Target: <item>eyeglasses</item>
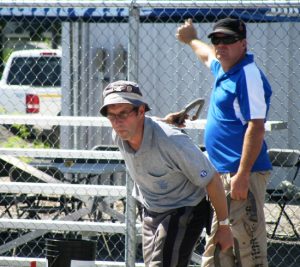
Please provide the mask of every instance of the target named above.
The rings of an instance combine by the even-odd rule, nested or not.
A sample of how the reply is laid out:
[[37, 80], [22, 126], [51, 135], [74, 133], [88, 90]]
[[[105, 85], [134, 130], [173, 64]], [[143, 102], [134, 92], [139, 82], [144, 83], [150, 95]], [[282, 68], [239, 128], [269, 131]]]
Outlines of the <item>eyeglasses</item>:
[[115, 114], [107, 113], [107, 118], [111, 121], [115, 121], [117, 119], [123, 121], [127, 119], [132, 112], [136, 112], [138, 109], [138, 107], [135, 107], [129, 111], [125, 111], [118, 114]]
[[211, 38], [211, 42], [213, 45], [217, 45], [222, 44], [227, 45], [232, 44], [238, 41], [238, 40], [242, 40], [240, 38], [232, 36], [220, 37], [212, 36]]

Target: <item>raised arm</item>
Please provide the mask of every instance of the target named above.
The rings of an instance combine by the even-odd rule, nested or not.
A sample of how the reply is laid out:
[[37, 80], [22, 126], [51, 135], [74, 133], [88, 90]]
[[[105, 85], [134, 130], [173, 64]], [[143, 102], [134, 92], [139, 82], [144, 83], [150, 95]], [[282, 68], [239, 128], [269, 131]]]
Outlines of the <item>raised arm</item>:
[[[198, 58], [209, 68], [212, 60], [215, 58], [215, 51], [213, 47], [204, 42], [203, 42], [197, 38], [197, 33], [191, 19], [187, 19], [184, 24], [178, 27], [176, 34], [177, 39], [181, 42], [190, 46]], [[178, 127], [185, 127], [185, 122], [179, 123], [181, 124], [176, 123], [177, 119], [179, 118], [180, 114], [179, 112], [173, 112], [175, 113], [171, 113], [167, 114], [164, 118], [158, 118], [161, 120], [167, 123], [172, 124]], [[186, 118], [187, 120], [187, 115]]]
[[212, 61], [215, 57], [215, 53], [213, 47], [212, 47], [206, 43], [205, 43], [197, 38], [197, 33], [195, 28], [192, 22], [192, 19], [187, 19], [184, 24], [177, 28], [176, 36], [179, 41], [189, 45], [192, 49], [198, 58], [208, 67], [210, 67], [211, 60]]

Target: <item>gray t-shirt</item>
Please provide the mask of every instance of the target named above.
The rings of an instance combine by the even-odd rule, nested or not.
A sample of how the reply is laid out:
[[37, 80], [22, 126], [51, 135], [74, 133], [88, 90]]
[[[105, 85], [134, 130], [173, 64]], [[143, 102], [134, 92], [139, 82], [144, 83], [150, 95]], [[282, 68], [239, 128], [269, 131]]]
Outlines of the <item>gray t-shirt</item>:
[[160, 121], [156, 121], [152, 118], [146, 116], [144, 127], [144, 134], [142, 144], [138, 151], [135, 152], [126, 141], [121, 140], [113, 130], [113, 139], [118, 146], [123, 156], [130, 175], [134, 181], [133, 196], [149, 210], [156, 212], [164, 212], [168, 210], [185, 206], [195, 206], [205, 197], [206, 193], [205, 187], [213, 177], [215, 170], [207, 158], [185, 133], [178, 129]]

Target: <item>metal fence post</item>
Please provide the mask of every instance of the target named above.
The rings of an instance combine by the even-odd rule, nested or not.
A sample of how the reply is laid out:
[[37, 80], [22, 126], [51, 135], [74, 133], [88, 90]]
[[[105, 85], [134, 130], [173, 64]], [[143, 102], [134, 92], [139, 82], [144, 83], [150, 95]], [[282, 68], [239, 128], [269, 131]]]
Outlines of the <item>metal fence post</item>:
[[[125, 258], [126, 266], [130, 267], [135, 266], [136, 256], [136, 244], [137, 240], [136, 235], [137, 235], [136, 226], [136, 203], [131, 195], [133, 186], [133, 182], [131, 178], [127, 172], [126, 179], [127, 192], [126, 213], [126, 226], [125, 251]], [[139, 9], [132, 4], [129, 11], [129, 29], [128, 52], [128, 80], [138, 82], [138, 56], [139, 52], [138, 48], [139, 36], [138, 29], [139, 31]]]
[[125, 246], [125, 262], [127, 267], [130, 267], [135, 266], [136, 256], [137, 231], [136, 226], [136, 204], [135, 199], [131, 196], [133, 184], [133, 181], [127, 171], [126, 176], [126, 186], [127, 190], [126, 193], [127, 197], [126, 206], [126, 212], [125, 216], [126, 220]]
[[139, 44], [139, 9], [133, 5], [130, 7], [129, 14], [129, 30], [128, 51], [128, 80], [138, 82], [138, 66]]

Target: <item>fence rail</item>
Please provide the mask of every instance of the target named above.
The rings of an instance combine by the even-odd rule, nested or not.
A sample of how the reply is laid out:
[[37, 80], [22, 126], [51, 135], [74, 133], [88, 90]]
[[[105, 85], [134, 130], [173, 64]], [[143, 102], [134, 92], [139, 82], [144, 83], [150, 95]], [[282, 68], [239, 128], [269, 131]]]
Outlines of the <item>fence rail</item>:
[[[192, 0], [176, 1], [167, 1], [163, 2], [159, 1], [133, 0], [111, 1], [95, 0], [91, 1], [67, 0], [63, 0], [59, 2], [59, 7], [80, 7], [97, 8], [103, 6], [108, 6], [127, 7], [129, 8], [133, 6], [138, 7], [161, 7], [165, 8], [172, 7], [177, 7], [180, 3], [180, 7], [184, 8], [207, 7], [213, 8], [217, 6], [224, 6], [224, 1], [220, 0], [214, 0], [212, 1], [208, 0], [204, 1], [196, 2]], [[259, 6], [268, 7], [290, 7], [299, 4], [299, 0], [282, 1], [266, 0], [232, 0], [230, 1], [226, 1], [226, 7], [234, 8], [238, 8], [243, 6], [256, 7], [261, 7]], [[58, 4], [51, 5], [50, 1], [46, 1], [38, 0], [40, 1], [24, 0], [16, 0], [12, 3], [11, 1], [6, 0], [2, 0], [1, 5], [8, 7], [30, 7], [34, 6], [43, 7], [55, 6]]]
[[[61, 126], [74, 126], [72, 127], [81, 126], [106, 127], [111, 127], [111, 124], [107, 118], [99, 117], [89, 117], [67, 116], [44, 116], [12, 115], [0, 115], [0, 124], [22, 124], [27, 125], [50, 126], [58, 125]], [[266, 121], [265, 126], [266, 131], [279, 130], [287, 129], [287, 122], [283, 121]], [[206, 119], [200, 119], [196, 120], [186, 120], [186, 124], [185, 129], [193, 129], [204, 130], [206, 123]]]
[[[0, 264], [5, 266], [16, 267], [32, 266], [34, 263], [35, 265], [33, 266], [39, 267], [47, 267], [46, 259], [42, 258], [35, 258], [15, 257], [0, 257]], [[106, 261], [95, 261], [95, 267], [97, 266], [102, 267], [124, 267], [126, 266], [124, 262]], [[144, 267], [144, 263], [136, 263], [135, 266], [138, 267]]]
[[49, 158], [80, 159], [92, 159], [115, 160], [124, 160], [119, 151], [95, 151], [87, 150], [65, 149], [50, 149], [28, 148], [6, 148], [0, 147], [0, 153], [3, 155], [19, 156], [38, 158]]
[[11, 193], [15, 194], [19, 193], [28, 194], [44, 194], [49, 195], [53, 194], [60, 195], [72, 195], [76, 196], [77, 195], [93, 197], [100, 196], [122, 197], [126, 197], [126, 190], [125, 186], [119, 186], [113, 185], [115, 186], [103, 185], [93, 185], [71, 184], [50, 184], [38, 183], [40, 184], [35, 183], [13, 182], [8, 183], [4, 182], [0, 182], [0, 193]]
[[[0, 219], [0, 224], [1, 228], [6, 229], [11, 229], [9, 228], [18, 229], [37, 230], [58, 231], [62, 231], [91, 232], [117, 233], [125, 234], [126, 227], [125, 223], [95, 222], [79, 222], [65, 221], [43, 220], [17, 219]], [[139, 229], [138, 224], [137, 227]]]

